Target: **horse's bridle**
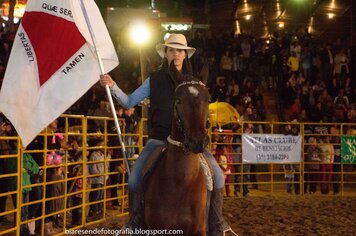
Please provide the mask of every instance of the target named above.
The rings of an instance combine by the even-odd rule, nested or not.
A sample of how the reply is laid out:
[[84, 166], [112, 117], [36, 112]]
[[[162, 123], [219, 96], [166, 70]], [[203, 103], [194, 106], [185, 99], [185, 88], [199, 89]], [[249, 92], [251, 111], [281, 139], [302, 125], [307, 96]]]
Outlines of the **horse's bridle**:
[[[183, 133], [184, 141], [186, 138], [186, 132], [183, 125], [182, 119], [181, 119], [178, 111], [177, 110], [177, 105], [179, 101], [175, 98], [174, 107], [174, 115], [176, 119], [176, 123], [178, 127], [178, 129]], [[205, 87], [206, 87], [205, 84], [200, 81], [196, 81], [193, 80], [189, 81], [184, 81], [178, 85], [177, 86], [175, 90], [175, 92], [176, 92], [178, 88], [179, 88], [186, 85], [199, 85]], [[183, 149], [184, 149], [186, 145], [170, 138], [170, 136], [168, 136], [167, 141], [172, 144], [176, 146], [183, 147]]]

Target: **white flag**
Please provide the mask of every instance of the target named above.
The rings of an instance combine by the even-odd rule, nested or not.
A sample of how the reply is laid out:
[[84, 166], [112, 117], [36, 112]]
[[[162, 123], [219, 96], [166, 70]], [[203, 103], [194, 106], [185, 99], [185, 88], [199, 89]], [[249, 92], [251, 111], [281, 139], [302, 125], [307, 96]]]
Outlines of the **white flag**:
[[[80, 5], [79, 0], [28, 0], [26, 11], [19, 27], [13, 46], [4, 78], [0, 94], [0, 109], [15, 127], [25, 147], [47, 126], [64, 112], [97, 82], [101, 73], [87, 25]], [[101, 55], [105, 72], [107, 73], [118, 65], [118, 58], [104, 22], [96, 5], [93, 0], [83, 0], [95, 36], [98, 49]]]

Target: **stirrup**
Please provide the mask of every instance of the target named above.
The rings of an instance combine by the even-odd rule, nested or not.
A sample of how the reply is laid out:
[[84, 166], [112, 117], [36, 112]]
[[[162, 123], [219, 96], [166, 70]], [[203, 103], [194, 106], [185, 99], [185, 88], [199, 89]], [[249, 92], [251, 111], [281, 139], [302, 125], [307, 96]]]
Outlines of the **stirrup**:
[[229, 226], [228, 228], [223, 230], [223, 234], [224, 236], [227, 234], [225, 233], [231, 232], [233, 235], [238, 236], [238, 234], [232, 230], [233, 229]]
[[224, 236], [227, 234], [225, 233], [231, 232], [233, 235], [238, 236], [238, 234], [232, 230], [231, 226], [224, 220], [223, 223], [223, 234]]

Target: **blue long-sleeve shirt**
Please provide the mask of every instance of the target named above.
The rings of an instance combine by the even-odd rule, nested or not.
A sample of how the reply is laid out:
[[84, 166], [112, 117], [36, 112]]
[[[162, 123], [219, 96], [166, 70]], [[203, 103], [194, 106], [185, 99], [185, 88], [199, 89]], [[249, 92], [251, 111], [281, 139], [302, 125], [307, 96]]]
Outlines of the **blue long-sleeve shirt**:
[[125, 94], [116, 84], [110, 89], [113, 97], [118, 101], [118, 103], [126, 109], [130, 108], [134, 106], [144, 99], [150, 96], [150, 80], [148, 77], [143, 83], [142, 85], [137, 88], [134, 92], [129, 95]]

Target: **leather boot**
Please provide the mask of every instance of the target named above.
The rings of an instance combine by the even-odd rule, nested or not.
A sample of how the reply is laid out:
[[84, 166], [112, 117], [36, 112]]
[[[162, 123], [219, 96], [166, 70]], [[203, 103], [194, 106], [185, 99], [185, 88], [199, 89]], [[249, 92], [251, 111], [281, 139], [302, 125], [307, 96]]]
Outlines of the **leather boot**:
[[223, 236], [224, 234], [224, 230], [223, 228], [224, 222], [222, 214], [223, 194], [223, 188], [221, 189], [217, 189], [215, 187], [211, 193], [210, 205], [209, 212], [208, 222], [209, 228], [208, 226], [209, 231], [208, 235], [211, 236]]
[[135, 193], [131, 191], [129, 193], [129, 215], [130, 219], [128, 223], [123, 227], [126, 228], [135, 229], [142, 228], [143, 226], [143, 206], [142, 202], [141, 195], [140, 193]]

